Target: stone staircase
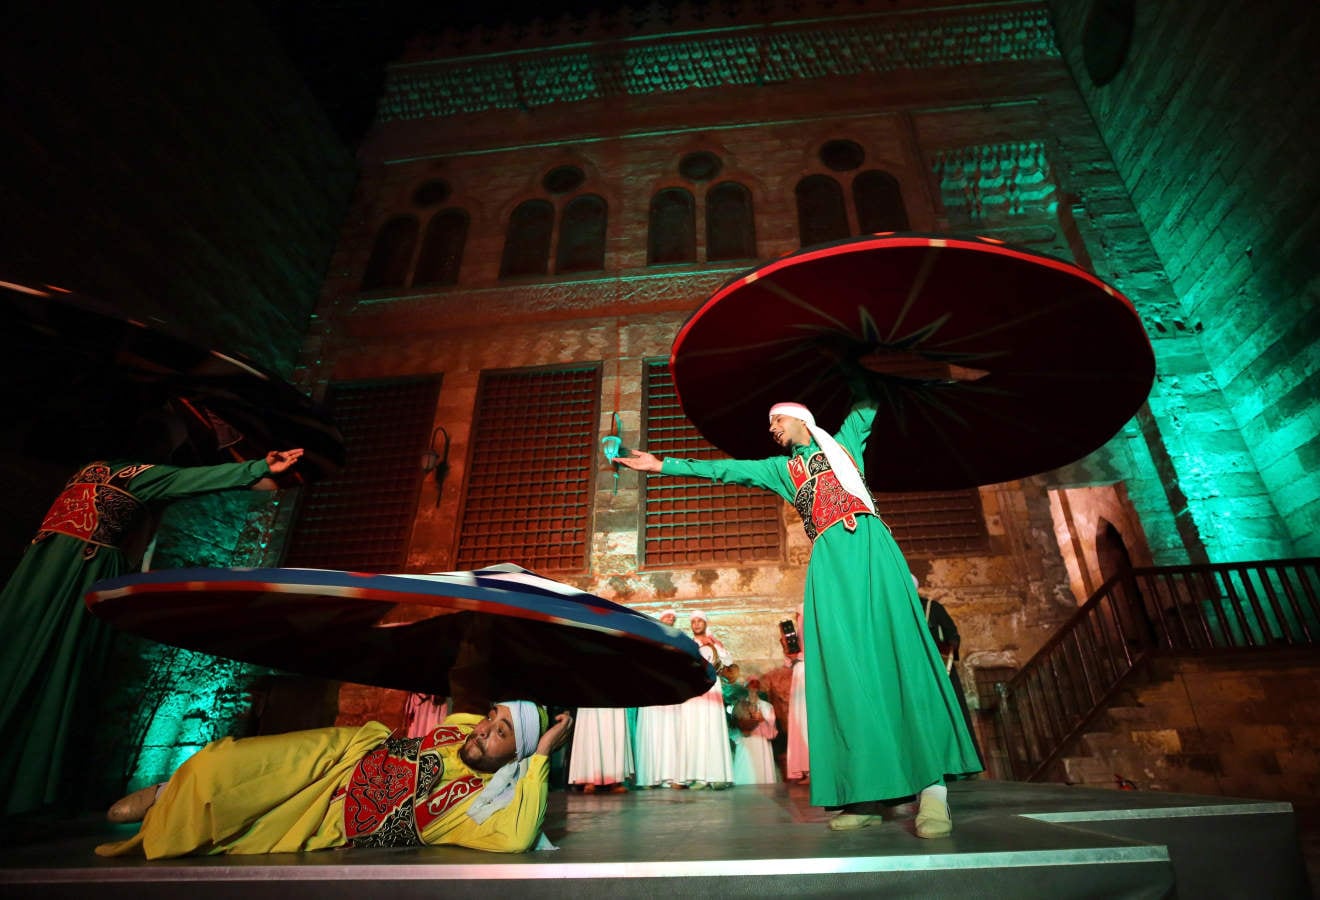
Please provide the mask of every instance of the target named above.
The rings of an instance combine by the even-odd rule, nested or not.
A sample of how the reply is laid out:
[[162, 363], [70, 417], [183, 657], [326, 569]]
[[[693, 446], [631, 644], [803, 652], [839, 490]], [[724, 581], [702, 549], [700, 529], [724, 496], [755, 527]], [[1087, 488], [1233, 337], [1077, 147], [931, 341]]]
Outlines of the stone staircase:
[[1056, 781], [1113, 786], [1116, 777], [1155, 789], [1259, 797], [1320, 796], [1320, 751], [1314, 750], [1320, 718], [1320, 701], [1312, 688], [1320, 668], [1320, 558], [1128, 569], [1104, 583], [1010, 680], [996, 685], [995, 724], [1007, 776], [1026, 781]]
[[1094, 787], [1120, 787], [1120, 778], [1138, 790], [1293, 800], [1320, 798], [1320, 702], [1313, 695], [1320, 672], [1320, 655], [1312, 649], [1289, 648], [1220, 656], [1158, 657], [1131, 674], [1108, 706], [1057, 760], [1048, 779]]

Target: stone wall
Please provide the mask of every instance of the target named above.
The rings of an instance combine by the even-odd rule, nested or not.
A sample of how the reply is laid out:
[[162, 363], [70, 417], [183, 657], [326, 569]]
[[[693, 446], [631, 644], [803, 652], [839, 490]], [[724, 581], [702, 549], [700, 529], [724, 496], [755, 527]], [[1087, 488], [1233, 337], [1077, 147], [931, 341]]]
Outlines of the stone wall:
[[1116, 775], [1132, 782], [1140, 789], [1291, 801], [1313, 801], [1320, 794], [1320, 705], [1313, 693], [1320, 666], [1312, 651], [1261, 651], [1228, 656], [1156, 660], [1148, 674], [1138, 676], [1080, 742], [1076, 755], [1063, 758], [1063, 780], [1094, 786], [1116, 786]]
[[[1173, 404], [1152, 408], [1164, 432], [1181, 432], [1189, 469], [1203, 473], [1216, 486], [1214, 495], [1201, 495], [1188, 485], [1188, 496], [1214, 561], [1314, 554], [1320, 546], [1320, 438], [1317, 428], [1317, 340], [1320, 336], [1314, 247], [1320, 242], [1320, 154], [1312, 125], [1320, 100], [1320, 74], [1313, 47], [1320, 38], [1320, 14], [1315, 5], [1281, 0], [1259, 3], [1100, 4], [1074, 0], [1050, 0], [1060, 46], [1112, 156], [1178, 301], [1156, 328], [1184, 347], [1161, 356], [1162, 381], [1174, 387]], [[1133, 9], [1127, 53], [1112, 80], [1099, 85], [1087, 67], [1088, 56], [1114, 46], [1100, 8]]]
[[71, 7], [20, 0], [8, 9], [3, 72], [15, 89], [6, 97], [12, 125], [5, 189], [7, 214], [1, 226], [9, 271], [87, 292], [144, 321], [159, 323], [207, 345], [242, 353], [286, 375], [293, 368], [352, 189], [357, 168], [256, 10], [244, 2], [173, 9]]
[[[599, 361], [603, 373], [600, 434], [609, 433], [616, 410], [629, 436], [640, 426], [643, 360], [666, 357], [677, 330], [699, 302], [749, 264], [701, 262], [650, 268], [646, 266], [649, 199], [666, 186], [685, 185], [700, 198], [708, 185], [685, 183], [676, 169], [684, 154], [708, 150], [723, 161], [721, 176], [745, 184], [753, 196], [758, 259], [765, 260], [798, 248], [794, 186], [806, 173], [826, 171], [816, 153], [828, 139], [848, 139], [866, 149], [866, 168], [882, 169], [897, 177], [913, 230], [971, 230], [1000, 236], [1089, 265], [1133, 299], [1145, 321], [1162, 321], [1177, 304], [1104, 145], [1051, 41], [1025, 40], [1026, 29], [1014, 51], [952, 65], [941, 57], [921, 54], [842, 72], [789, 66], [773, 85], [730, 78], [714, 85], [616, 87], [581, 96], [550, 92], [540, 105], [495, 105], [455, 111], [441, 105], [389, 106], [360, 151], [364, 175], [334, 259], [299, 377], [315, 391], [334, 381], [444, 373], [435, 421], [450, 434], [452, 467], [436, 504], [428, 493], [418, 507], [407, 563], [415, 571], [451, 569], [477, 384], [483, 370]], [[969, 667], [1021, 665], [1077, 605], [1051, 517], [1051, 491], [1121, 482], [1145, 532], [1138, 551], [1158, 561], [1185, 562], [1200, 542], [1175, 480], [1186, 453], [1166, 446], [1163, 430], [1134, 420], [1103, 449], [1070, 468], [980, 490], [988, 538], [984, 553], [909, 560], [925, 591], [948, 607], [963, 632], [963, 659]], [[598, 471], [590, 561], [585, 572], [547, 573], [648, 613], [701, 608], [749, 674], [780, 664], [776, 624], [799, 605], [808, 546], [790, 509], [784, 509], [785, 555], [778, 564], [654, 570], [638, 557], [638, 479], [624, 472], [616, 494], [610, 472]], [[577, 166], [587, 175], [581, 190], [605, 198], [608, 212], [604, 270], [597, 274], [500, 280], [499, 265], [510, 214], [520, 202], [545, 195], [540, 179], [561, 164]], [[410, 202], [417, 187], [442, 178], [451, 190], [445, 205], [466, 209], [471, 220], [457, 285], [450, 287], [358, 290], [378, 229], [398, 213], [430, 214]], [[984, 39], [974, 22], [1038, 21], [1044, 8], [1033, 3], [960, 7], [860, 3], [868, 27], [903, 35], [943, 27], [957, 46], [940, 51], [956, 55]], [[473, 79], [489, 78], [481, 56], [445, 58], [452, 45], [397, 65], [386, 93], [398, 99], [474, 69]], [[843, 21], [781, 24], [790, 58], [806, 38], [850, 31]], [[573, 52], [606, 63], [615, 45], [587, 34]], [[519, 65], [562, 56], [562, 48], [537, 48], [533, 39]], [[352, 718], [371, 712], [354, 688], [343, 695]], [[697, 259], [705, 259], [705, 232], [698, 201]], [[1208, 475], [1186, 491], [1206, 496], [1214, 490]], [[380, 715], [392, 717], [395, 698], [380, 694]]]
[[[4, 278], [49, 282], [91, 294], [139, 321], [155, 323], [208, 347], [240, 353], [280, 373], [293, 371], [351, 192], [356, 168], [255, 10], [242, 2], [194, 9], [85, 8], [22, 0], [8, 7], [0, 64], [8, 85], [5, 101], [9, 135], [0, 234]], [[9, 426], [0, 425], [0, 471], [17, 489], [0, 526], [0, 572], [8, 574], [68, 471], [17, 453]]]

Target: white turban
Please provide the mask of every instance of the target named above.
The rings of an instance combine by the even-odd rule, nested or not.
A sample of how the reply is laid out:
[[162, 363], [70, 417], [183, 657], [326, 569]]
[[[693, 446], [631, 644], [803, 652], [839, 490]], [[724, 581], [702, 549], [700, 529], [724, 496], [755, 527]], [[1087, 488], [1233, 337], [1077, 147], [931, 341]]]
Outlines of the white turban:
[[844, 490], [861, 500], [872, 514], [876, 514], [873, 499], [863, 480], [860, 470], [851, 458], [832, 436], [816, 425], [813, 414], [805, 405], [795, 403], [778, 403], [771, 407], [770, 412], [771, 421], [775, 415], [785, 415], [802, 420], [810, 433], [824, 453], [832, 469]]
[[708, 622], [708, 618], [704, 612], [694, 609], [689, 612], [689, 616], [690, 620], [700, 619]]

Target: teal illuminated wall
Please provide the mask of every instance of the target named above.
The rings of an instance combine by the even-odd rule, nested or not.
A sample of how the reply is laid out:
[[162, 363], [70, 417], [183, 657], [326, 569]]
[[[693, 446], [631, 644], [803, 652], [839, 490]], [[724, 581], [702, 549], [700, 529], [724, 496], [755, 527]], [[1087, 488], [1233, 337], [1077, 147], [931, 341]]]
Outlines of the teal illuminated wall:
[[1316, 247], [1320, 245], [1320, 154], [1313, 130], [1320, 97], [1314, 50], [1320, 40], [1320, 16], [1314, 3], [1134, 3], [1128, 50], [1112, 80], [1100, 85], [1086, 63], [1115, 46], [1096, 10], [1125, 4], [1051, 0], [1061, 47], [1107, 144], [1176, 297], [1178, 307], [1157, 323], [1160, 373], [1168, 389], [1151, 405], [1160, 430], [1170, 437], [1179, 475], [1212, 559], [1224, 560], [1320, 553], [1320, 306]]
[[[129, 637], [120, 643], [118, 682], [136, 687], [117, 696], [122, 721], [127, 724], [119, 767], [129, 789], [162, 781], [185, 759], [209, 741], [247, 731], [251, 703], [250, 688], [254, 680], [270, 670]], [[267, 492], [235, 491], [175, 503], [165, 515], [152, 564], [153, 569], [204, 567], [259, 566], [265, 563], [268, 535], [282, 499]]]

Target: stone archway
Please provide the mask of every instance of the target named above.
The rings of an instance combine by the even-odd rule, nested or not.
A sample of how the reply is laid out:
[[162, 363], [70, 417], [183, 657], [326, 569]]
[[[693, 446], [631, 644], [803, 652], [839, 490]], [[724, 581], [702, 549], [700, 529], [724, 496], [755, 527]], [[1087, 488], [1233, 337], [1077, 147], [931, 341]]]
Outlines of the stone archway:
[[1126, 639], [1132, 644], [1141, 644], [1154, 639], [1155, 633], [1144, 598], [1134, 579], [1122, 577], [1133, 569], [1131, 554], [1120, 530], [1103, 516], [1096, 521], [1095, 546], [1096, 559], [1102, 585], [1115, 577], [1120, 578], [1113, 586], [1111, 594], [1115, 607], [1114, 612]]
[[1132, 568], [1132, 559], [1122, 535], [1118, 528], [1102, 516], [1097, 522], [1096, 537], [1096, 557], [1102, 583], [1124, 571]]
[[1125, 568], [1153, 565], [1152, 555], [1146, 540], [1140, 519], [1130, 501], [1122, 484], [1051, 489], [1049, 493], [1052, 518], [1059, 550], [1069, 574], [1070, 584], [1078, 605], [1082, 604], [1110, 577]]

